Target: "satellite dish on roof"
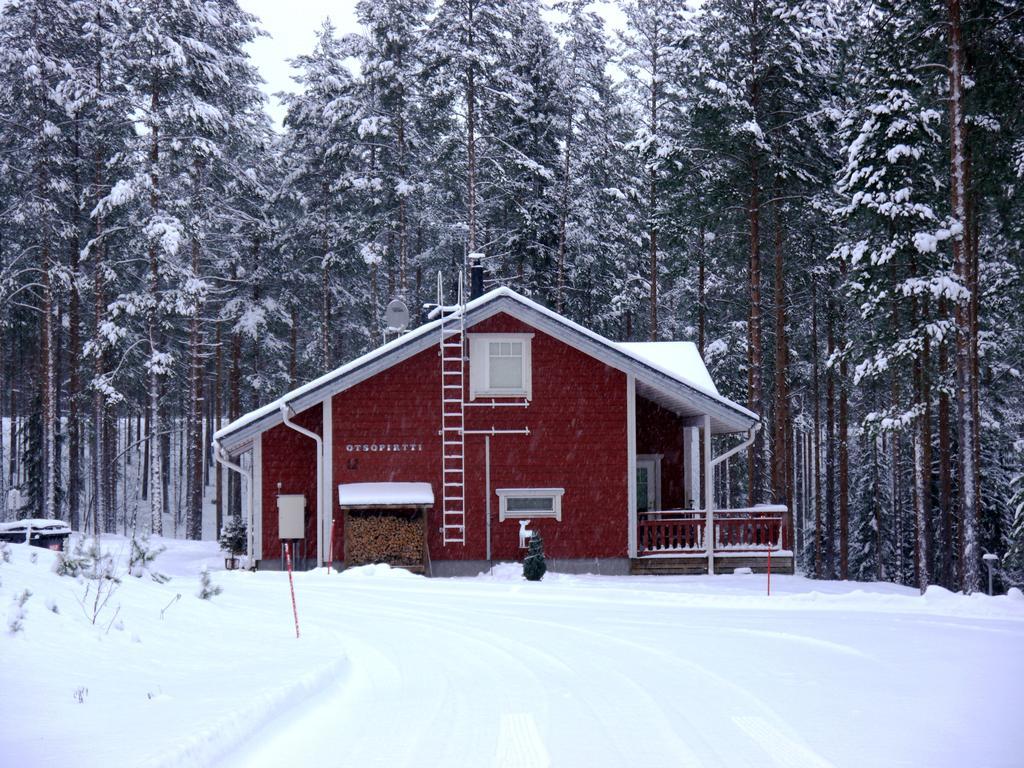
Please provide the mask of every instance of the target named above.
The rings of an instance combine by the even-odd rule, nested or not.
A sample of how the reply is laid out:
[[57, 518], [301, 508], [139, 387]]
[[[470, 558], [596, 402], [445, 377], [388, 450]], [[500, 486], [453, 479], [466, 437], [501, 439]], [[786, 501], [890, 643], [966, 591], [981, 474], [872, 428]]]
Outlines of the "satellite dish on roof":
[[410, 317], [408, 306], [400, 299], [393, 299], [387, 306], [385, 310], [385, 325], [388, 331], [403, 331], [408, 326]]

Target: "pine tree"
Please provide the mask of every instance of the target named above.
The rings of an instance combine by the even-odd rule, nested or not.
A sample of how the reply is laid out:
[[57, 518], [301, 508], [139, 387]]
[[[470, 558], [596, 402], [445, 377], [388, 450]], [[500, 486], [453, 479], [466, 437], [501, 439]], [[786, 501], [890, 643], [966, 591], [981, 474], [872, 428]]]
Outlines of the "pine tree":
[[559, 225], [554, 298], [555, 308], [612, 337], [628, 336], [623, 329], [628, 319], [636, 316], [642, 297], [637, 292], [638, 280], [632, 278], [632, 261], [623, 256], [637, 248], [640, 236], [634, 155], [629, 149], [634, 129], [631, 112], [623, 94], [623, 86], [608, 75], [614, 56], [601, 18], [584, 0], [571, 0], [563, 6], [567, 18], [557, 32], [564, 41], [561, 91], [565, 102], [565, 124], [559, 180]]
[[859, 305], [861, 318], [870, 322], [874, 335], [857, 340], [854, 385], [876, 382], [890, 390], [887, 407], [865, 414], [865, 427], [893, 433], [892, 440], [898, 444], [906, 434], [912, 443], [914, 516], [918, 586], [923, 591], [930, 581], [931, 479], [931, 400], [928, 387], [930, 346], [948, 331], [942, 320], [934, 321], [928, 308], [933, 300], [955, 298], [947, 293], [946, 268], [937, 245], [952, 235], [947, 221], [935, 212], [935, 191], [940, 185], [936, 161], [940, 138], [936, 130], [941, 114], [927, 102], [928, 86], [916, 73], [913, 42], [918, 25], [913, 17], [869, 16], [862, 34], [869, 43], [865, 66], [854, 76], [861, 93], [842, 128], [847, 158], [837, 188], [845, 203], [837, 210], [848, 228], [852, 242], [841, 243], [834, 254], [850, 273], [850, 302]]
[[357, 12], [366, 32], [355, 43], [361, 74], [357, 88], [359, 136], [364, 160], [363, 174], [358, 177], [367, 201], [359, 237], [364, 243], [379, 243], [386, 252], [389, 291], [404, 297], [409, 287], [409, 266], [417, 254], [412, 253], [414, 224], [421, 218], [424, 179], [420, 172], [423, 162], [424, 138], [420, 131], [422, 44], [430, 3], [425, 0], [390, 0], [386, 2], [369, 2], [365, 0], [357, 5]]

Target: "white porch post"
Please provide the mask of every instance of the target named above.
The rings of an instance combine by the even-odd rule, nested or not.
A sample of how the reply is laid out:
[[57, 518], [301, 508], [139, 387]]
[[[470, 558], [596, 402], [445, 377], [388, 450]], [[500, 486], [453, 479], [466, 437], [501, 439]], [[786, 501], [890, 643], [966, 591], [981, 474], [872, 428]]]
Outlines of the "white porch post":
[[700, 434], [697, 426], [683, 426], [683, 458], [684, 506], [688, 509], [701, 509], [700, 483], [701, 469], [699, 460], [700, 450]]
[[708, 561], [708, 575], [714, 575], [714, 551], [715, 539], [713, 506], [714, 492], [711, 435], [711, 420], [709, 415], [703, 415], [704, 468], [705, 512], [706, 516], [705, 525], [705, 544]]
[[323, 497], [318, 505], [319, 526], [318, 547], [320, 563], [326, 563], [333, 566], [328, 560], [332, 555], [331, 543], [333, 534], [333, 429], [332, 397], [328, 397], [322, 402], [323, 476]]
[[628, 557], [633, 558], [637, 557], [637, 534], [638, 524], [636, 494], [636, 417], [635, 376], [627, 373], [626, 392], [626, 398], [627, 460], [628, 527]]

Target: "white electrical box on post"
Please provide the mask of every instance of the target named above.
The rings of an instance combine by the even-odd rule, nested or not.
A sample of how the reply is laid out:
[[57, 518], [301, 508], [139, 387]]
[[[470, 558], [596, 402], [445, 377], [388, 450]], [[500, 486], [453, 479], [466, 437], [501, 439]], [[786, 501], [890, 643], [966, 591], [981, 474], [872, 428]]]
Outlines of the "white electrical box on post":
[[287, 494], [278, 496], [277, 500], [279, 517], [278, 521], [279, 537], [282, 541], [301, 539], [305, 539], [305, 518], [306, 500], [303, 494]]

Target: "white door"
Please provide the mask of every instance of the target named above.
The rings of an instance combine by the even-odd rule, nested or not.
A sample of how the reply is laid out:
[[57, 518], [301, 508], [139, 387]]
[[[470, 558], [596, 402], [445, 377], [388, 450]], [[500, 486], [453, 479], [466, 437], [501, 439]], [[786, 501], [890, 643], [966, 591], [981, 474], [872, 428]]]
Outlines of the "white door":
[[636, 472], [637, 512], [642, 513], [660, 509], [661, 504], [660, 481], [660, 457], [644, 457], [638, 456], [636, 462]]

